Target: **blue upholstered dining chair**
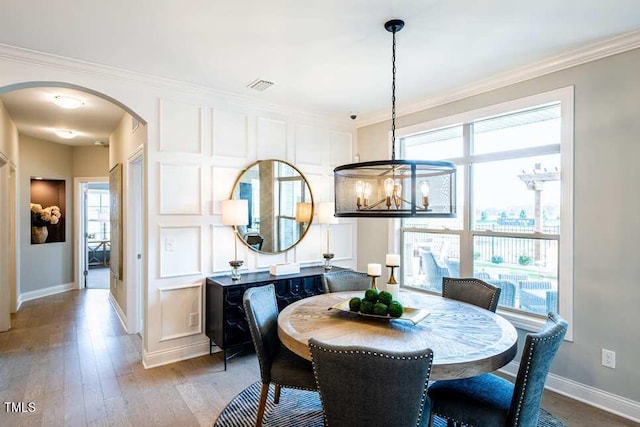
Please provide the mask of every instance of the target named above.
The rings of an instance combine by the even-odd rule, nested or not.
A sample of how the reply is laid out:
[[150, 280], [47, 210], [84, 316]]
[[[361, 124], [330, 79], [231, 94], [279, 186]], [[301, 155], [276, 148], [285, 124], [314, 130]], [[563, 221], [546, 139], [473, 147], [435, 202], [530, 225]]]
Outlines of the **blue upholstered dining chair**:
[[516, 286], [511, 280], [499, 279], [489, 279], [488, 282], [493, 285], [500, 288], [501, 290], [498, 303], [499, 306], [509, 307], [513, 308], [515, 306]]
[[454, 299], [472, 304], [486, 309], [495, 312], [497, 307], [501, 291], [501, 289], [479, 279], [473, 278], [459, 278], [443, 277], [442, 282], [442, 296], [446, 298]]
[[427, 394], [427, 390], [434, 353], [429, 349], [407, 352], [382, 351], [358, 346], [335, 346], [310, 338], [309, 343], [311, 355], [324, 415], [324, 425], [330, 427], [405, 427], [427, 426], [430, 420], [430, 402]]
[[442, 278], [450, 275], [448, 268], [445, 266], [441, 265], [430, 250], [424, 250], [422, 253], [422, 267], [426, 275], [426, 279], [427, 285], [434, 288], [438, 291], [441, 291], [442, 283]]
[[281, 387], [285, 387], [310, 390], [316, 390], [316, 384], [311, 363], [293, 353], [282, 345], [277, 334], [277, 323], [278, 309], [274, 285], [270, 284], [265, 286], [255, 287], [247, 289], [243, 296], [243, 303], [259, 363], [262, 385], [259, 406], [255, 425], [261, 427], [270, 383], [275, 383], [274, 403], [279, 403]]
[[567, 330], [567, 322], [555, 313], [549, 312], [543, 331], [533, 334], [527, 334], [515, 384], [501, 377], [491, 374], [485, 374], [475, 377], [463, 379], [436, 381], [429, 389], [428, 393], [432, 402], [432, 414], [445, 418], [450, 422], [466, 425], [499, 427], [500, 426], [537, 427], [538, 415], [546, 377], [554, 358]]
[[367, 274], [351, 270], [341, 270], [324, 273], [322, 276], [322, 280], [325, 293], [348, 291], [364, 291], [371, 287], [371, 279]]

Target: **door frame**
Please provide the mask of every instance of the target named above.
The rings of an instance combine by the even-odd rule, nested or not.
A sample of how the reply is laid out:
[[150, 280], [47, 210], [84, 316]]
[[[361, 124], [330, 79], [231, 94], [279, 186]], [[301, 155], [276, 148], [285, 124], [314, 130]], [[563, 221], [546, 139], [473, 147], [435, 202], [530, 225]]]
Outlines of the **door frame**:
[[139, 333], [144, 339], [145, 319], [145, 300], [144, 296], [146, 287], [145, 274], [146, 257], [145, 242], [145, 211], [144, 196], [145, 192], [144, 171], [144, 151], [143, 146], [127, 159], [127, 182], [126, 219], [128, 226], [125, 252], [127, 258], [125, 274], [128, 285], [127, 300], [127, 324], [128, 333]]
[[76, 219], [74, 222], [74, 281], [76, 289], [84, 289], [85, 283], [84, 270], [88, 271], [86, 251], [86, 241], [85, 237], [86, 231], [86, 200], [83, 194], [83, 188], [88, 184], [94, 182], [102, 182], [109, 183], [108, 177], [74, 177], [74, 216]]

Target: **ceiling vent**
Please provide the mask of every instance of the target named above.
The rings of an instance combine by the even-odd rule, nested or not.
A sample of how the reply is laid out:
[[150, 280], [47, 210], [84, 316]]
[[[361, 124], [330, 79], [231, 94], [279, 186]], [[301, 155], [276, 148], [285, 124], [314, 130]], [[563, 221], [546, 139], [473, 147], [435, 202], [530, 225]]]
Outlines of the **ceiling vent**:
[[260, 79], [256, 79], [248, 85], [246, 86], [249, 88], [259, 91], [264, 91], [273, 85], [274, 83], [272, 82]]

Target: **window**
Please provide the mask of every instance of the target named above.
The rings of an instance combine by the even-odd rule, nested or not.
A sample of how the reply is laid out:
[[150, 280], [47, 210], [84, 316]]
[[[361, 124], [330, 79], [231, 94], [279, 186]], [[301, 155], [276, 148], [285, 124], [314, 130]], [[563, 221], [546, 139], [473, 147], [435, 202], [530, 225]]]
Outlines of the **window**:
[[457, 218], [410, 218], [402, 220], [399, 231], [400, 249], [403, 254], [402, 283], [407, 286], [440, 293], [442, 288], [442, 277], [477, 277], [502, 288], [498, 309], [518, 326], [527, 329], [538, 329], [549, 311], [556, 311], [570, 320], [573, 289], [572, 276], [572, 240], [573, 88], [571, 87], [399, 130], [400, 157], [409, 159], [449, 160], [457, 165]]

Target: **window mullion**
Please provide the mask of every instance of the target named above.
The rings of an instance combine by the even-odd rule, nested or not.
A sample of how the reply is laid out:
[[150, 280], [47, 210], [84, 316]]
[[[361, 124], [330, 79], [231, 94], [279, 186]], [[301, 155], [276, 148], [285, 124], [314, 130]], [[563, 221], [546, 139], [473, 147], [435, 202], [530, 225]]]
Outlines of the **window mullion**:
[[461, 277], [472, 277], [473, 255], [473, 243], [470, 231], [471, 227], [472, 198], [471, 193], [471, 172], [470, 161], [473, 133], [473, 126], [470, 122], [463, 125], [463, 162], [461, 166], [464, 170], [465, 179], [463, 183], [463, 226], [460, 238], [460, 273]]

